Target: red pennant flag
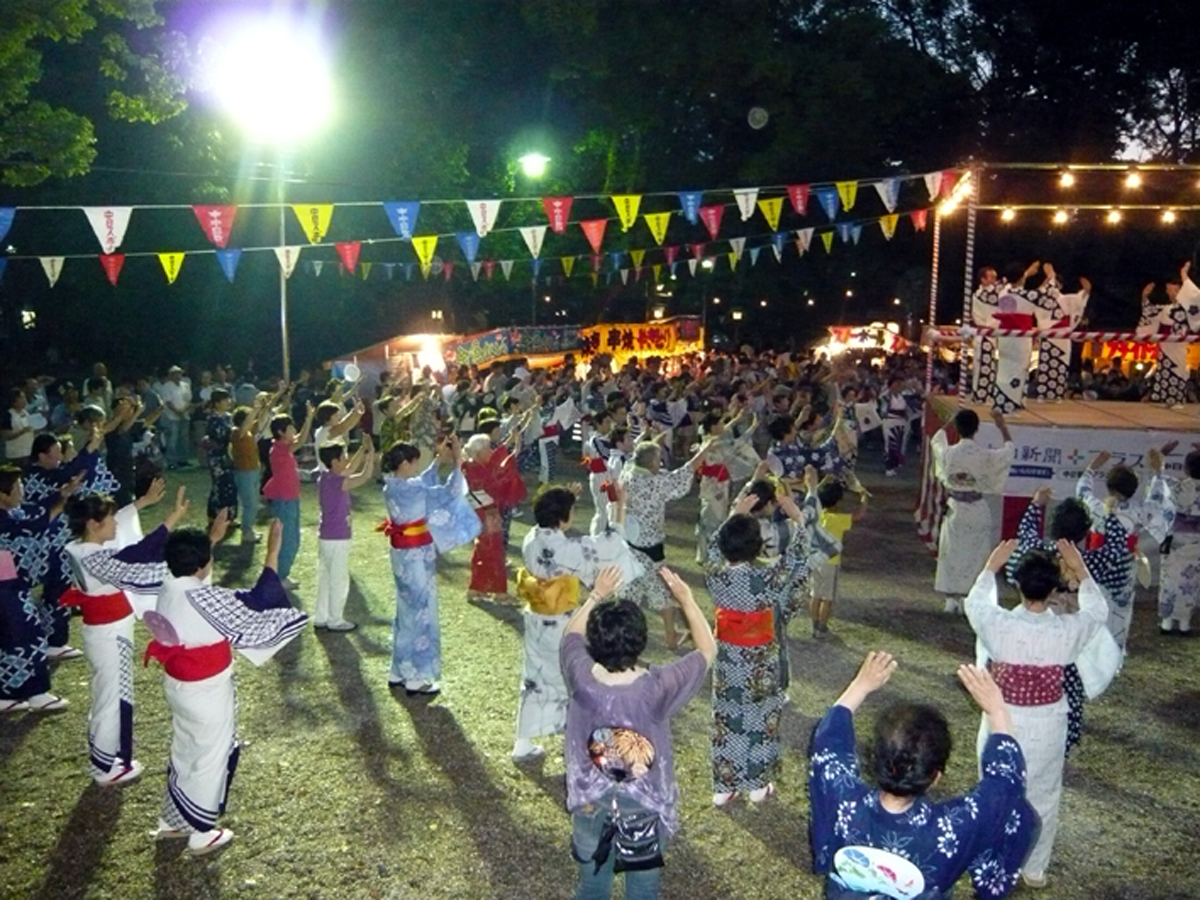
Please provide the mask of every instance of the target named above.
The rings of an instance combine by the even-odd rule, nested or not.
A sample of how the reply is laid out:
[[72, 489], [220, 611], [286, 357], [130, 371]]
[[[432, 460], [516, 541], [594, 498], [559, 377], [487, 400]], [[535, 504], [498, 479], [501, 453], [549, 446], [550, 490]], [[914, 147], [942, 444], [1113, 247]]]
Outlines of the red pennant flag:
[[484, 270], [486, 280], [491, 280], [494, 273], [496, 264], [495, 260], [488, 259], [483, 262], [483, 272]]
[[580, 225], [585, 234], [594, 253], [600, 253], [603, 238], [607, 222], [606, 219], [580, 221]]
[[806, 215], [809, 192], [809, 185], [788, 185], [786, 188], [788, 197], [791, 204], [796, 213], [802, 216]]
[[704, 254], [705, 244], [703, 243], [694, 243], [688, 245], [690, 251], [695, 259], [702, 259]]
[[353, 272], [356, 270], [360, 254], [361, 244], [358, 240], [348, 242], [339, 242], [335, 244], [336, 249], [341, 259], [344, 269]]
[[590, 257], [594, 274], [600, 271], [602, 264], [602, 256], [598, 254], [594, 254]]
[[445, 282], [451, 279], [455, 265], [456, 264], [452, 262], [443, 262], [443, 273]]
[[716, 240], [718, 235], [724, 210], [724, 205], [712, 205], [708, 206], [700, 207], [699, 214], [709, 233], [711, 239]]
[[677, 258], [679, 246], [672, 245], [664, 247], [665, 260], [668, 266], [673, 265]]
[[942, 174], [940, 189], [942, 195], [949, 196], [953, 190], [958, 180], [958, 173], [954, 170], [945, 170]]
[[549, 221], [551, 230], [556, 233], [561, 234], [565, 232], [569, 219], [573, 198], [566, 195], [566, 197], [543, 197], [543, 207]]
[[217, 247], [222, 249], [226, 248], [234, 222], [237, 207], [233, 205], [194, 205], [193, 210], [200, 226], [209, 240]]
[[125, 258], [125, 254], [115, 253], [101, 255], [100, 260], [108, 279], [113, 286], [117, 286], [120, 271], [121, 271]]
[[928, 209], [914, 210], [910, 215], [916, 231], [923, 231], [926, 229]]

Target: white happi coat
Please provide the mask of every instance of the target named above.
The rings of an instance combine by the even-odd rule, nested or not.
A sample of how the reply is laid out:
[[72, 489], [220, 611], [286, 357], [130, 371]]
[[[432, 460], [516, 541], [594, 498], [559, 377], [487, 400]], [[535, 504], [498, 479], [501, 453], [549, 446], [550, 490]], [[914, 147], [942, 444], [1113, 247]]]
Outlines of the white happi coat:
[[[993, 662], [1015, 665], [1062, 666], [1073, 664], [1107, 619], [1108, 607], [1101, 589], [1090, 576], [1078, 586], [1079, 612], [1061, 615], [1047, 609], [1039, 614], [1022, 605], [1008, 611], [999, 605], [995, 574], [986, 570], [981, 573], [965, 602], [965, 613], [978, 638], [981, 654]], [[1040, 836], [1025, 865], [1025, 871], [1037, 877], [1046, 873], [1058, 825], [1068, 722], [1068, 703], [1065, 695], [1057, 702], [1041, 706], [1008, 706], [1016, 738], [1027, 761], [1026, 795], [1043, 821]], [[980, 725], [978, 749], [981, 754], [990, 732], [985, 714]]]
[[965, 438], [950, 446], [942, 429], [931, 440], [935, 476], [950, 494], [948, 510], [940, 525], [935, 590], [953, 596], [963, 596], [970, 590], [995, 543], [995, 524], [986, 495], [979, 499], [955, 498], [954, 494], [974, 493], [992, 495], [1001, 493], [1013, 458], [1014, 447], [1010, 440], [998, 449], [984, 448], [973, 439]]

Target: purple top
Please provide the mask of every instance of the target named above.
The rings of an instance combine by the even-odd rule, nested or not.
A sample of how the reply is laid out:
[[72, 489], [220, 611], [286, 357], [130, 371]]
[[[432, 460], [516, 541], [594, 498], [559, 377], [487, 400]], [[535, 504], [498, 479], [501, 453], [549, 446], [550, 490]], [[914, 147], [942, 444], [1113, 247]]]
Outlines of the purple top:
[[320, 473], [318, 480], [318, 489], [320, 513], [318, 538], [327, 540], [344, 539], [351, 539], [351, 506], [350, 493], [343, 488], [345, 477], [326, 470]]
[[560, 662], [569, 694], [565, 743], [568, 810], [573, 813], [604, 800], [617, 783], [593, 762], [588, 747], [594, 732], [603, 729], [626, 729], [636, 732], [652, 745], [654, 760], [645, 774], [619, 782], [621, 791], [643, 806], [659, 814], [669, 834], [678, 831], [678, 786], [674, 772], [670, 718], [682, 709], [703, 684], [708, 669], [704, 658], [697, 650], [663, 667], [651, 667], [647, 673], [628, 685], [606, 685], [596, 680], [592, 673], [593, 662], [582, 634], [565, 634], [560, 647]]

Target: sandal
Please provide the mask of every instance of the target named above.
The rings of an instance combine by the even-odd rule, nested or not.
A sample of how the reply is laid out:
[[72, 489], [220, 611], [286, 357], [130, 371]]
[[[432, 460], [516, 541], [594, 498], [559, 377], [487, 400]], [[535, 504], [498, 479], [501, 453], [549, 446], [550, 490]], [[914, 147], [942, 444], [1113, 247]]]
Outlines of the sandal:
[[29, 704], [23, 700], [0, 700], [0, 714], [21, 712], [29, 709]]
[[732, 792], [718, 792], [713, 794], [713, 805], [718, 808], [724, 807], [730, 804], [738, 796], [738, 792], [734, 791]]
[[69, 704], [67, 700], [56, 695], [45, 693], [31, 698], [27, 701], [29, 710], [33, 712], [50, 712], [63, 710], [67, 708]]

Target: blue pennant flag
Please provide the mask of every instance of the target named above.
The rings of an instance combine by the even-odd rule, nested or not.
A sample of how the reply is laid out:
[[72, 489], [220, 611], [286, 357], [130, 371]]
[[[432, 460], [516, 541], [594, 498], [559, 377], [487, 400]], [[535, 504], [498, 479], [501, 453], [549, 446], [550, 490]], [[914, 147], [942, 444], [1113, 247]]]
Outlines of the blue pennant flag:
[[853, 230], [853, 223], [841, 223], [836, 226], [837, 233], [843, 243], [848, 243], [852, 240]]
[[677, 262], [673, 262], [669, 264], [669, 273], [673, 278], [676, 274], [676, 270]]
[[407, 263], [404, 265], [405, 273], [405, 277], [407, 281], [411, 281], [415, 267], [415, 263]]
[[855, 245], [858, 245], [862, 232], [863, 225], [859, 224], [856, 224], [852, 226], [851, 232], [852, 240]]
[[473, 230], [456, 233], [457, 242], [462, 252], [468, 263], [474, 263], [480, 244], [480, 238], [477, 232]]
[[787, 239], [787, 232], [778, 231], [772, 235], [772, 242], [775, 248], [777, 257], [782, 255]]
[[613, 274], [612, 270], [605, 274], [605, 280], [606, 286], [611, 285]]
[[613, 270], [617, 270], [620, 268], [623, 254], [621, 251], [615, 251], [610, 253], [610, 257]]
[[0, 207], [0, 241], [5, 238], [12, 224], [15, 217], [16, 211], [16, 207]]
[[749, 251], [751, 266], [754, 266], [757, 262], [758, 257], [761, 250], [761, 246], [749, 247]]
[[236, 272], [242, 252], [240, 248], [230, 248], [216, 250], [217, 259], [225, 276], [230, 283], [234, 282]]
[[538, 257], [532, 258], [532, 276], [535, 284], [540, 273], [541, 267], [543, 260]]
[[384, 201], [383, 205], [389, 221], [398, 236], [407, 240], [411, 240], [417, 221], [420, 205], [419, 201]]
[[836, 187], [813, 188], [812, 194], [815, 195], [819, 202], [828, 219], [832, 222], [836, 217], [839, 203], [839, 199]]
[[395, 263], [382, 263], [388, 280], [392, 280], [394, 275]]
[[702, 201], [702, 191], [688, 191], [679, 193], [679, 198], [683, 215], [692, 226], [698, 224], [698, 211]]

